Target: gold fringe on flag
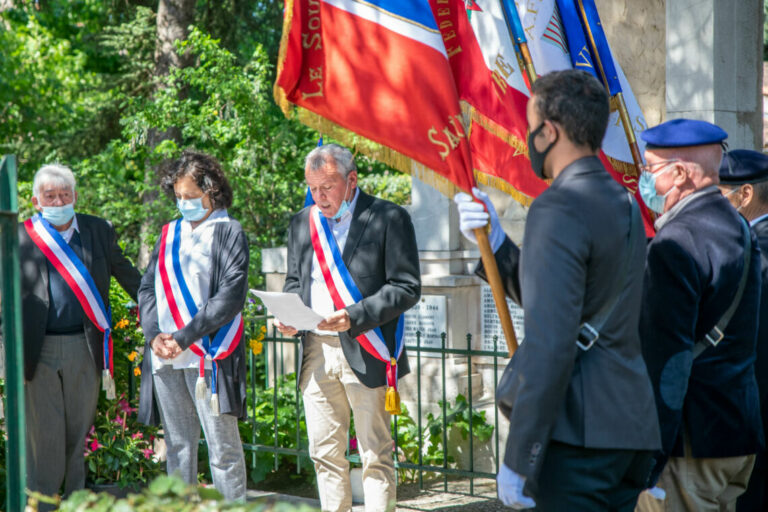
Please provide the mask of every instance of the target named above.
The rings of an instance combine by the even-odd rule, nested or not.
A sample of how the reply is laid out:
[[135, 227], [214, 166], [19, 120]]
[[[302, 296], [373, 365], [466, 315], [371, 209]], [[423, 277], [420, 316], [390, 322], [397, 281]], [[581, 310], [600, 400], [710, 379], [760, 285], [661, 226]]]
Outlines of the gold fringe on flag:
[[[294, 0], [285, 0], [285, 10], [277, 66], [277, 77], [279, 78], [283, 70], [287, 51], [288, 38], [289, 38], [293, 15], [293, 10]], [[286, 117], [290, 116], [291, 108], [293, 104], [288, 100], [285, 91], [278, 84], [276, 79], [273, 90], [273, 95], [277, 105], [280, 107]]]
[[477, 183], [494, 188], [511, 196], [512, 198], [523, 206], [529, 207], [533, 201], [533, 198], [521, 192], [515, 188], [509, 183], [501, 178], [483, 173], [474, 169], [474, 173]]
[[616, 171], [632, 178], [637, 178], [637, 170], [634, 164], [615, 159], [607, 155], [606, 157]]

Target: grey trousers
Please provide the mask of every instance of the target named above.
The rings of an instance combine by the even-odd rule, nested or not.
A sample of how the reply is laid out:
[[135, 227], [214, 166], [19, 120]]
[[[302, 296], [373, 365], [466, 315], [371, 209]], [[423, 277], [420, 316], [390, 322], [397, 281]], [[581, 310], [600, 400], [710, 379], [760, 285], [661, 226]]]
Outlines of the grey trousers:
[[178, 473], [185, 482], [197, 485], [198, 449], [201, 424], [208, 447], [210, 468], [215, 487], [228, 500], [246, 501], [246, 474], [243, 450], [238, 429], [237, 418], [227, 414], [213, 416], [210, 407], [210, 371], [206, 371], [206, 380], [209, 386], [204, 400], [198, 401], [195, 397], [195, 385], [199, 371], [195, 369], [175, 370], [168, 364], [154, 374], [154, 388], [160, 411], [167, 448], [167, 474]]
[[27, 429], [27, 484], [30, 489], [51, 496], [58, 494], [63, 482], [65, 496], [85, 486], [85, 466], [84, 459], [85, 439], [94, 419], [99, 395], [100, 377], [95, 366], [84, 334], [57, 336], [45, 336], [38, 365], [33, 379], [25, 384], [25, 402]]

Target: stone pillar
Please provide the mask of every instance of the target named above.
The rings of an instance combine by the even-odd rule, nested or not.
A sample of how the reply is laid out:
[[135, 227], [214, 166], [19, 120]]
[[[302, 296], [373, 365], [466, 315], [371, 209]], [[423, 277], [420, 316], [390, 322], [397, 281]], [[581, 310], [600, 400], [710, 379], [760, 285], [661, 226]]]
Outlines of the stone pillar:
[[762, 0], [666, 0], [666, 75], [667, 79], [666, 96], [667, 119], [686, 117], [713, 122], [728, 131], [730, 148], [762, 149], [762, 54], [763, 4]]

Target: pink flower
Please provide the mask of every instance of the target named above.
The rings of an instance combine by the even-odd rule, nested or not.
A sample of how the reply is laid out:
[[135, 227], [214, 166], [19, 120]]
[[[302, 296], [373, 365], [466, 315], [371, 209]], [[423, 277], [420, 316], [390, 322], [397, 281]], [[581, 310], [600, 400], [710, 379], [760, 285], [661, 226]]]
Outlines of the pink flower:
[[96, 426], [92, 425], [89, 430], [88, 435], [93, 435], [95, 432], [95, 427]]
[[356, 437], [352, 437], [349, 442], [349, 447], [351, 452], [352, 451], [357, 450], [358, 446], [358, 443]]
[[136, 412], [136, 408], [134, 408], [130, 407], [129, 401], [123, 400], [118, 401], [118, 406], [121, 412], [129, 414]]
[[121, 426], [121, 427], [125, 426], [125, 424], [123, 418], [120, 416], [118, 416], [113, 419], [113, 422]]
[[143, 435], [142, 432], [137, 432], [130, 437], [135, 440], [136, 439], [143, 439]]
[[98, 442], [96, 439], [92, 439], [90, 443], [89, 448], [92, 452], [95, 451], [101, 447], [102, 447]]
[[145, 459], [149, 459], [153, 453], [154, 453], [152, 449], [148, 448], [143, 450], [142, 449], [143, 456], [144, 454]]

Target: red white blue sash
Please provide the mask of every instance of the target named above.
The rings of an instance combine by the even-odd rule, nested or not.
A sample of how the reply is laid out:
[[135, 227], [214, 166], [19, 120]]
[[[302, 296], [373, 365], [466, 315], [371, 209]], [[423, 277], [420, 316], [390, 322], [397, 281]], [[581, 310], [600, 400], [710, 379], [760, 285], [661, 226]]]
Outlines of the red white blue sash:
[[[157, 300], [166, 302], [177, 329], [181, 329], [190, 322], [197, 313], [198, 309], [187, 284], [180, 261], [181, 218], [164, 225], [162, 231], [155, 280], [155, 291]], [[216, 395], [217, 368], [216, 361], [228, 357], [238, 345], [242, 337], [244, 325], [241, 313], [239, 312], [232, 320], [220, 328], [212, 338], [205, 336], [191, 345], [190, 350], [200, 357], [200, 378], [204, 379], [205, 359], [213, 361], [211, 387], [212, 395]]]
[[[113, 379], [114, 373], [112, 353], [111, 322], [111, 310], [106, 307], [93, 279], [88, 270], [74, 251], [54, 227], [39, 214], [23, 222], [24, 226], [31, 239], [69, 286], [89, 319], [103, 334], [104, 355], [103, 360], [103, 378], [108, 373], [109, 379]], [[114, 387], [113, 381], [103, 382], [109, 398], [114, 398], [108, 386]]]
[[[342, 256], [327, 219], [320, 212], [318, 206], [313, 206], [310, 211], [309, 218], [310, 233], [313, 249], [330, 295], [337, 310], [342, 309], [363, 300], [363, 296], [357, 286], [343, 261]], [[382, 332], [378, 327], [360, 334], [356, 338], [364, 350], [374, 357], [387, 364], [387, 385], [392, 388], [397, 389], [397, 376], [396, 363], [403, 351], [404, 318], [402, 314], [398, 320], [395, 338], [395, 355], [391, 354], [384, 339]]]

